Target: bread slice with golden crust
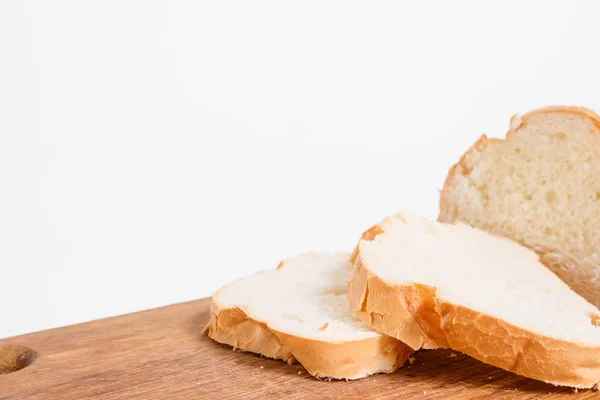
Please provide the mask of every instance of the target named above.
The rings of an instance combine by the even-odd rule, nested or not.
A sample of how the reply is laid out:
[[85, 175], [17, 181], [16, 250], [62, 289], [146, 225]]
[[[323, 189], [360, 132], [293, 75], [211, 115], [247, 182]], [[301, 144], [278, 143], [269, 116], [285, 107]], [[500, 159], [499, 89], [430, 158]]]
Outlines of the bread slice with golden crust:
[[506, 139], [490, 139], [483, 135], [450, 170], [441, 193], [439, 220], [443, 222], [460, 221], [495, 234], [506, 236], [538, 252], [543, 262], [576, 291], [595, 305], [600, 307], [600, 116], [588, 109], [575, 107], [548, 107], [512, 117]]
[[343, 253], [328, 254], [322, 253], [309, 253], [282, 261], [277, 270], [265, 271], [239, 279], [225, 286], [215, 293], [212, 300], [210, 324], [206, 328], [210, 337], [218, 342], [230, 345], [236, 348], [292, 363], [297, 361], [312, 375], [319, 378], [356, 379], [380, 372], [389, 373], [401, 367], [412, 353], [410, 348], [397, 339], [378, 333], [370, 329], [349, 312], [347, 298], [347, 284], [352, 272], [352, 264], [348, 261], [351, 254]]
[[572, 290], [540, 262], [537, 254], [515, 242], [462, 224], [444, 224], [405, 214], [389, 217], [363, 234], [354, 254], [354, 273], [349, 285], [349, 307], [360, 313], [371, 327], [406, 343], [414, 349], [439, 347], [455, 349], [484, 362], [527, 377], [558, 385], [586, 388], [593, 387], [600, 379], [600, 311]]

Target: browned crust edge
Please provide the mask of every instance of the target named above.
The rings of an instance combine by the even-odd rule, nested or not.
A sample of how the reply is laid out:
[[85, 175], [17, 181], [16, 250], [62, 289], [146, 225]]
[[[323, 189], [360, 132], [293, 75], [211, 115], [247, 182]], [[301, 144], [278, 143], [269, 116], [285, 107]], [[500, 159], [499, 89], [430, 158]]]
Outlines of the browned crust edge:
[[249, 317], [245, 312], [238, 308], [221, 309], [213, 302], [211, 309], [211, 319], [206, 329], [209, 337], [218, 342], [230, 345], [234, 348], [257, 353], [270, 358], [279, 359], [291, 364], [297, 361], [312, 375], [318, 378], [349, 379], [359, 379], [375, 373], [392, 373], [403, 365], [413, 352], [399, 340], [383, 335], [367, 339], [338, 343], [325, 342], [292, 335], [271, 329], [265, 324]]
[[[350, 285], [349, 299], [352, 309], [370, 316], [369, 325], [380, 332], [403, 341], [416, 349], [420, 340], [427, 344], [425, 335], [438, 346], [455, 349], [486, 363], [527, 377], [556, 385], [591, 389], [600, 379], [600, 348], [588, 347], [536, 334], [493, 317], [462, 306], [447, 302], [437, 297], [435, 288], [417, 284], [401, 285], [390, 284], [373, 274], [361, 256], [359, 243], [357, 256], [354, 261], [355, 272]], [[380, 234], [386, 232], [381, 226], [376, 230]], [[402, 218], [398, 216], [389, 218]]]
[[261, 354], [267, 357], [282, 360], [290, 364], [296, 363], [296, 360], [292, 354], [281, 342], [266, 325], [248, 317], [245, 312], [238, 308], [220, 309], [213, 301], [211, 308], [210, 321], [206, 328], [206, 332], [210, 338], [220, 343], [227, 344], [234, 348]]

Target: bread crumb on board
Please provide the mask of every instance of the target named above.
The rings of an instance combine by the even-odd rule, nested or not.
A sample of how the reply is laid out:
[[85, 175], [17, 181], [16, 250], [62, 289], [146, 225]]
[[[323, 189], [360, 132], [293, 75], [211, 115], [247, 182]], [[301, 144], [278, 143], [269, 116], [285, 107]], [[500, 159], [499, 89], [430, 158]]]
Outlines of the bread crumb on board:
[[457, 357], [457, 354], [452, 352], [451, 352], [449, 356], [450, 357], [452, 358]]
[[412, 365], [415, 361], [416, 360], [415, 357], [409, 357], [408, 360], [410, 365]]
[[296, 374], [301, 375], [302, 373], [302, 371], [298, 371], [298, 373]]

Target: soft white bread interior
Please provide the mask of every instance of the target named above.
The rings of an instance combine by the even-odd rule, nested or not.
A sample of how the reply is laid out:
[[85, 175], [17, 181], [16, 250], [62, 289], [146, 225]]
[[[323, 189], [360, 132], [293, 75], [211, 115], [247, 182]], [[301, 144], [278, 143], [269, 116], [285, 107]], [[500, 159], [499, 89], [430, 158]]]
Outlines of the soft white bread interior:
[[550, 268], [576, 291], [595, 305], [600, 307], [600, 117], [590, 110], [573, 107], [548, 107], [512, 118], [506, 140], [490, 139], [483, 135], [450, 171], [441, 193], [439, 220], [445, 222], [461, 221], [484, 230], [511, 238], [538, 252], [543, 263]]
[[312, 376], [342, 379], [355, 379], [382, 372], [389, 373], [401, 367], [412, 353], [410, 348], [398, 340], [375, 332], [359, 321], [349, 310], [347, 299], [347, 284], [353, 270], [347, 253], [310, 253], [284, 260], [276, 270], [260, 272], [235, 281], [223, 287], [213, 296], [208, 334], [213, 339], [240, 349], [253, 352], [292, 363], [298, 360]]
[[600, 311], [572, 290], [540, 262], [537, 254], [515, 242], [462, 224], [444, 224], [405, 214], [387, 218], [364, 234], [354, 255], [354, 273], [349, 286], [349, 300], [352, 309], [360, 312], [374, 329], [410, 344], [415, 350], [421, 347], [443, 347], [455, 349], [484, 362], [518, 374], [557, 385], [590, 388], [600, 381]]

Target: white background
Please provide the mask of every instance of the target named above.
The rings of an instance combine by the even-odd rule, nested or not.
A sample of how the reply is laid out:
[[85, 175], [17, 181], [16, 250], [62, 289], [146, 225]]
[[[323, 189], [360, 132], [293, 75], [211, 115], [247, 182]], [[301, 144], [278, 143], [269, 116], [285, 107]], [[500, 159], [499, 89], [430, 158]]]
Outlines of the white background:
[[242, 275], [276, 266], [281, 258], [311, 250], [351, 250], [362, 231], [386, 215], [404, 210], [436, 218], [439, 192], [448, 169], [481, 133], [503, 136], [511, 114], [550, 104], [575, 104], [600, 109], [599, 1], [516, 1], [362, 2], [340, 1], [3, 1], [0, 9], [0, 337], [12, 335], [209, 296], [219, 286]]

